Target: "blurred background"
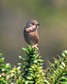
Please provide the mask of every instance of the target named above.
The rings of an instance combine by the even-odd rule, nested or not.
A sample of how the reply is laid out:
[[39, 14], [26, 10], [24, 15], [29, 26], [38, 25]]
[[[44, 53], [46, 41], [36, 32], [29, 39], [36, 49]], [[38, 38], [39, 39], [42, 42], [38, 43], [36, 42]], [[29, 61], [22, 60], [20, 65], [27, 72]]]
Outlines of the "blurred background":
[[12, 64], [12, 65], [16, 65], [18, 61], [18, 56], [20, 55], [24, 56], [24, 53], [21, 48], [27, 46], [26, 42], [24, 41], [23, 34], [23, 29], [25, 26], [27, 22], [28, 21], [32, 19], [33, 19], [37, 20], [40, 24], [39, 31], [38, 30], [40, 38], [39, 43], [40, 55], [41, 53], [43, 60], [44, 58], [44, 66], [45, 68], [48, 67], [47, 59], [48, 60], [51, 62], [53, 61], [53, 57], [56, 57], [56, 59], [58, 54], [59, 56], [62, 51], [67, 49], [67, 0], [0, 0], [0, 52], [3, 52], [5, 57], [6, 62], [8, 62]]

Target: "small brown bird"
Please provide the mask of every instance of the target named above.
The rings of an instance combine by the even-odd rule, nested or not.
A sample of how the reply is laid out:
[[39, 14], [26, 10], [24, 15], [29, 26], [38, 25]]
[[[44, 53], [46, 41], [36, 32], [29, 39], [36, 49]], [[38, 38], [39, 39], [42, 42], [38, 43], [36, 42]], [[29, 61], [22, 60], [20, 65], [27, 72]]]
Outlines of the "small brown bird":
[[24, 32], [24, 38], [26, 42], [30, 45], [33, 45], [31, 46], [37, 48], [37, 47], [39, 39], [38, 31], [37, 31], [39, 24], [36, 20], [31, 20], [33, 21], [28, 21], [25, 28], [24, 29], [23, 34]]

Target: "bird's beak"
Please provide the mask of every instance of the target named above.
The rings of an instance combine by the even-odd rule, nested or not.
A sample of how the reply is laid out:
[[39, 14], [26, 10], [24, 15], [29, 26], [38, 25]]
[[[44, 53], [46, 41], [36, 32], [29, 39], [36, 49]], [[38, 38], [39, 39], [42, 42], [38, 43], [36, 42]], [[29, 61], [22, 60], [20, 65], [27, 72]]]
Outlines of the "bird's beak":
[[36, 25], [37, 28], [40, 24], [39, 23]]
[[36, 26], [37, 30], [39, 25], [40, 25], [39, 22]]
[[39, 24], [38, 22], [37, 26], [41, 25]]

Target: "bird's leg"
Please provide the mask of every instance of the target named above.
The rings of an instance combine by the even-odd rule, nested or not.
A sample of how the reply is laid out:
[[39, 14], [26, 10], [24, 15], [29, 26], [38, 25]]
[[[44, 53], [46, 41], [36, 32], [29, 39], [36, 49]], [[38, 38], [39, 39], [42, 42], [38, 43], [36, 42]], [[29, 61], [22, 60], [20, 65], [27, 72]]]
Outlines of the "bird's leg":
[[38, 47], [38, 44], [36, 44], [31, 47], [38, 49], [37, 45]]

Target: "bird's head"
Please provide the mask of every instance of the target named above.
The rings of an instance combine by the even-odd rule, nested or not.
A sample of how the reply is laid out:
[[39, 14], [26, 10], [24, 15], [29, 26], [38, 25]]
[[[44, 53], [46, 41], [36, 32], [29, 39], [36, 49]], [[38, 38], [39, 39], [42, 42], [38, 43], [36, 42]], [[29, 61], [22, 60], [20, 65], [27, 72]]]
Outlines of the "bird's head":
[[28, 21], [26, 25], [27, 28], [31, 27], [38, 28], [38, 27], [40, 24], [35, 20], [30, 20], [32, 21]]

